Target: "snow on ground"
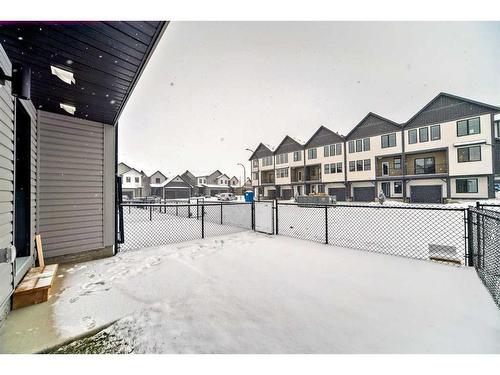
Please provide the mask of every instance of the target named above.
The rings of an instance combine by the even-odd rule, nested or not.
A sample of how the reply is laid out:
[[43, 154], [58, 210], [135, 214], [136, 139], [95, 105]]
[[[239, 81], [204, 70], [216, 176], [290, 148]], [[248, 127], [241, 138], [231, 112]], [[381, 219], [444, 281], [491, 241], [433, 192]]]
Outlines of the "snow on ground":
[[[403, 209], [396, 206], [382, 207], [374, 205], [357, 207], [355, 204], [346, 206], [333, 206], [328, 209], [328, 241], [330, 245], [399, 255], [428, 260], [430, 256], [436, 256], [465, 263], [465, 218], [463, 210], [442, 210], [426, 209], [422, 206], [418, 209]], [[278, 234], [326, 243], [326, 213], [324, 207], [319, 207], [299, 205], [281, 204], [279, 208], [278, 219]]]
[[[120, 318], [118, 322], [106, 329], [101, 335], [115, 338], [105, 351], [147, 353], [481, 353], [500, 352], [500, 313], [473, 269], [346, 249], [280, 236], [270, 236], [249, 231], [225, 236], [122, 253], [112, 258], [79, 264], [65, 271], [57, 298], [51, 302], [52, 320], [60, 338], [69, 337]], [[17, 319], [15, 310], [6, 322]], [[31, 324], [35, 324], [32, 317], [25, 316]]]

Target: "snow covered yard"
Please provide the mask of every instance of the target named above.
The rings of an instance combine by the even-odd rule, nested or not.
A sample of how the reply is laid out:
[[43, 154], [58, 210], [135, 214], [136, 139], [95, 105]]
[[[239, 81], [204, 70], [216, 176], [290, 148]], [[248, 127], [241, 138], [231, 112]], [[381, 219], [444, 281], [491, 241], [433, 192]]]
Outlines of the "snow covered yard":
[[66, 267], [58, 280], [57, 293], [48, 303], [14, 311], [0, 331], [0, 352], [38, 350], [118, 319], [116, 323], [94, 336], [100, 352], [227, 353], [500, 353], [500, 313], [473, 269], [347, 249], [281, 236], [270, 236], [249, 231], [213, 238], [122, 253], [114, 257]]

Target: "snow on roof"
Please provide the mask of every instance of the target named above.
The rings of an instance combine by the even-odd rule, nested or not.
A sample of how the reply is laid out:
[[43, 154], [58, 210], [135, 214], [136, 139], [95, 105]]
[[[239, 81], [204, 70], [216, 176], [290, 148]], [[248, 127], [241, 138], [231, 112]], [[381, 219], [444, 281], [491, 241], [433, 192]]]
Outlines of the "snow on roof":
[[306, 144], [304, 143], [306, 142], [300, 139], [295, 137], [289, 136], [289, 137], [298, 143], [302, 145]]

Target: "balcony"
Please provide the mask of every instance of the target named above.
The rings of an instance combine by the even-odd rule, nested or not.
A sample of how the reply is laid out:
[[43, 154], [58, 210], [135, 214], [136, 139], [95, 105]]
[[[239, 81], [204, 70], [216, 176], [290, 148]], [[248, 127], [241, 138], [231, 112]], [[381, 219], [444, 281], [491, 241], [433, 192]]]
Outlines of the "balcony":
[[291, 174], [291, 182], [293, 183], [297, 183], [304, 182], [304, 167], [298, 167], [294, 168], [292, 167], [290, 172]]
[[262, 185], [267, 184], [273, 184], [275, 183], [275, 179], [274, 170], [272, 170], [268, 172], [262, 172], [261, 175], [261, 183]]
[[440, 174], [448, 174], [448, 167], [447, 163], [443, 163], [435, 164], [429, 163], [431, 164], [417, 164], [407, 166], [407, 175], [419, 175]]
[[305, 169], [305, 179], [308, 183], [309, 182], [321, 181], [321, 164], [317, 164], [319, 165], [310, 166], [306, 166]]
[[446, 151], [437, 151], [435, 152], [431, 152], [415, 154], [411, 154], [406, 156], [406, 162], [405, 175], [423, 175], [446, 174], [448, 173], [447, 155]]

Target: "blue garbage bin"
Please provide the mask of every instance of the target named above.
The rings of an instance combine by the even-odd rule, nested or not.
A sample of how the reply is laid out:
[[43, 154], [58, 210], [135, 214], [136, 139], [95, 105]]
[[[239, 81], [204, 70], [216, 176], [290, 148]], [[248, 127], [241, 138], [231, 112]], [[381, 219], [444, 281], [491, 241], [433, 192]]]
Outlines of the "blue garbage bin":
[[254, 198], [254, 192], [252, 191], [246, 191], [244, 195], [245, 201], [246, 202], [252, 202]]

